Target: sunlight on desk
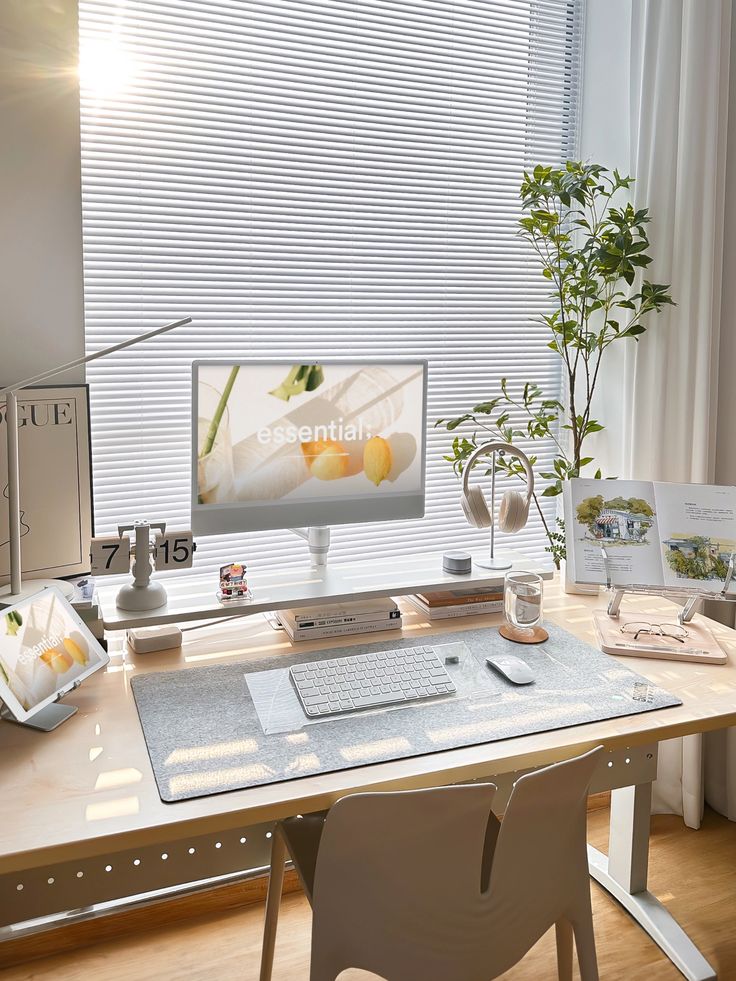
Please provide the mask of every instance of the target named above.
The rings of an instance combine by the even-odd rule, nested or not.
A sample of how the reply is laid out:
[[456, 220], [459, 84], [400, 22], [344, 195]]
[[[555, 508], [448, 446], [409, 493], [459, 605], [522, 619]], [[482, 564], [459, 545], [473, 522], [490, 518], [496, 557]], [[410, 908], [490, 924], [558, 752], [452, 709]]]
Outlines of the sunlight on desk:
[[244, 785], [250, 782], [258, 782], [273, 776], [273, 770], [257, 763], [249, 766], [228, 768], [216, 771], [200, 772], [174, 776], [169, 781], [170, 792], [174, 795], [193, 791], [214, 793], [220, 790], [230, 789], [234, 783], [238, 782]]
[[292, 744], [304, 743], [309, 741], [308, 733], [304, 732], [299, 732], [297, 733], [292, 733], [285, 736], [286, 741]]
[[[216, 660], [221, 661], [227, 658], [238, 657], [242, 657], [245, 649], [241, 646], [228, 650], [224, 650], [218, 649], [215, 651], [203, 654], [191, 655], [185, 655], [183, 660], [187, 663], [193, 663]], [[256, 653], [265, 655], [267, 653], [280, 652], [290, 652], [293, 648], [288, 640], [285, 642], [266, 645], [255, 648], [248, 646], [248, 653], [252, 655]]]
[[320, 766], [320, 759], [315, 753], [303, 754], [296, 757], [286, 766], [286, 773], [292, 775], [300, 773], [308, 773], [313, 771]]
[[103, 771], [99, 774], [95, 783], [95, 790], [108, 790], [117, 789], [132, 784], [141, 782], [143, 775], [140, 770], [131, 767], [122, 769]]
[[166, 758], [165, 763], [171, 765], [190, 763], [211, 759], [225, 758], [232, 756], [236, 757], [242, 754], [257, 752], [259, 746], [255, 740], [249, 739], [247, 740], [239, 740], [207, 746], [198, 746], [176, 749]]
[[[476, 738], [482, 736], [497, 736], [498, 724], [496, 720], [491, 719], [483, 722], [466, 723], [434, 730], [427, 731], [427, 737], [434, 743], [441, 743], [451, 739]], [[585, 703], [566, 703], [565, 705], [551, 708], [536, 708], [526, 713], [520, 713], [519, 717], [523, 717], [538, 723], [542, 732], [545, 724], [567, 718], [569, 714], [578, 711], [583, 711], [589, 708]]]
[[340, 750], [340, 754], [347, 762], [358, 762], [362, 760], [375, 759], [376, 755], [410, 751], [412, 743], [404, 738], [380, 740], [351, 747], [346, 747]]
[[135, 815], [141, 810], [138, 796], [132, 796], [111, 801], [94, 803], [86, 806], [85, 811], [85, 818], [87, 822], [92, 822]]

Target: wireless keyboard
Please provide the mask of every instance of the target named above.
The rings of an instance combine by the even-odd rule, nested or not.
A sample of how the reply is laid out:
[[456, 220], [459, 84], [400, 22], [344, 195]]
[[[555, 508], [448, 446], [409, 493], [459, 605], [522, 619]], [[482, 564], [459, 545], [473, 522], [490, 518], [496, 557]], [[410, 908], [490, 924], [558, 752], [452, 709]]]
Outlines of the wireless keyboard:
[[342, 657], [290, 667], [290, 676], [305, 712], [309, 717], [335, 715], [360, 709], [398, 703], [404, 703], [456, 692], [456, 687], [434, 649], [428, 646], [409, 648]]

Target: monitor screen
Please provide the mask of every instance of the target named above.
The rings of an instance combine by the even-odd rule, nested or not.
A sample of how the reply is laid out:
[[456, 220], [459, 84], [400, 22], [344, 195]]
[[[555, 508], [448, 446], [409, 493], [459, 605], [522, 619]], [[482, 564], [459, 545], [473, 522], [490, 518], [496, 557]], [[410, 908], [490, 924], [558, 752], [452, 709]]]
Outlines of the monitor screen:
[[107, 654], [59, 591], [51, 586], [9, 608], [0, 610], [0, 696], [18, 721], [23, 721], [56, 698], [59, 693], [70, 690], [74, 683], [81, 680], [108, 662]]
[[421, 517], [424, 512], [424, 490], [427, 362], [386, 360], [379, 362], [195, 362], [193, 369], [193, 453], [192, 522], [195, 533], [211, 534], [262, 529]]

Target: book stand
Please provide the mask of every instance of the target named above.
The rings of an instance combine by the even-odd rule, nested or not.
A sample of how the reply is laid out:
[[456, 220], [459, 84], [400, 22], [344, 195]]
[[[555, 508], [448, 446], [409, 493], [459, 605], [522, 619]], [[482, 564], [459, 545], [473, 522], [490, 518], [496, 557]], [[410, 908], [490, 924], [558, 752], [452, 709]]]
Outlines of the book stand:
[[712, 592], [692, 587], [681, 587], [655, 586], [639, 584], [619, 585], [614, 584], [609, 556], [605, 545], [601, 545], [606, 578], [606, 588], [610, 595], [607, 611], [609, 617], [618, 619], [621, 601], [626, 593], [641, 595], [661, 596], [684, 604], [678, 614], [678, 622], [683, 625], [691, 621], [701, 602], [705, 600], [736, 602], [736, 593], [728, 593], [736, 568], [736, 553], [731, 552], [726, 576], [723, 587], [719, 592]]

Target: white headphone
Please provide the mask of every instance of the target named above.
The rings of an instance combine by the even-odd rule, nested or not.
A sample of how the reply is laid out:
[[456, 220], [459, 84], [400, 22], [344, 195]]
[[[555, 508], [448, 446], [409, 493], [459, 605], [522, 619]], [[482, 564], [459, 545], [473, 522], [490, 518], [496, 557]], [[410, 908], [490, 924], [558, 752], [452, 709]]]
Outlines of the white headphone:
[[480, 456], [493, 452], [506, 453], [519, 459], [527, 473], [527, 492], [525, 496], [516, 491], [508, 491], [504, 493], [499, 510], [498, 528], [502, 531], [510, 533], [519, 531], [526, 524], [534, 487], [534, 476], [530, 462], [526, 455], [508, 442], [494, 441], [483, 445], [472, 453], [465, 466], [463, 476], [461, 504], [465, 515], [469, 523], [476, 528], [488, 528], [494, 523], [483, 492], [479, 487], [469, 487], [470, 472]]

